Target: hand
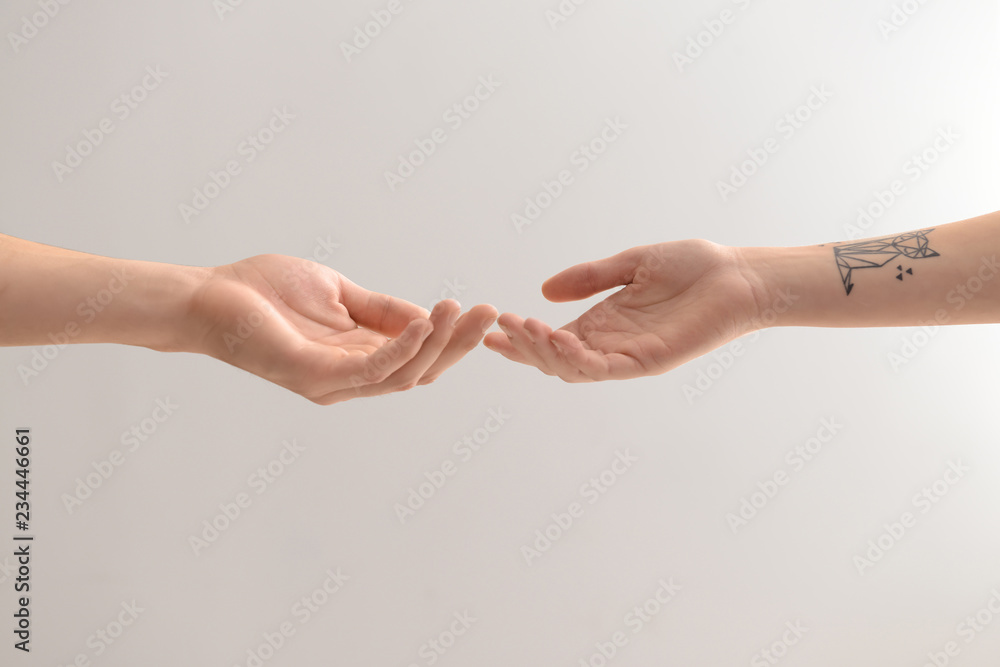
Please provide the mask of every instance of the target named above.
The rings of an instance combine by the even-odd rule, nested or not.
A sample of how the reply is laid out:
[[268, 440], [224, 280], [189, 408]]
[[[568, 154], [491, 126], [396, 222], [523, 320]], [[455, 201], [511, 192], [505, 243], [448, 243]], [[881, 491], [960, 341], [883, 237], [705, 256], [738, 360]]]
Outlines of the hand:
[[499, 324], [504, 333], [490, 333], [485, 340], [486, 346], [514, 361], [532, 366], [571, 383], [639, 377], [664, 373], [760, 326], [757, 294], [762, 292], [760, 280], [744, 260], [739, 250], [697, 239], [632, 248], [612, 257], [571, 267], [547, 280], [542, 287], [543, 296], [554, 302], [580, 300], [616, 286], [625, 286], [556, 332], [538, 319], [523, 319], [507, 312], [499, 317]]
[[460, 316], [460, 306], [453, 300], [439, 302], [431, 313], [409, 302], [363, 289], [329, 267], [303, 259], [278, 255], [261, 255], [216, 268], [193, 299], [191, 310], [199, 324], [194, 348], [289, 389], [323, 406], [354, 398], [389, 393], [432, 382], [477, 345], [498, 314], [491, 305], [479, 305]]

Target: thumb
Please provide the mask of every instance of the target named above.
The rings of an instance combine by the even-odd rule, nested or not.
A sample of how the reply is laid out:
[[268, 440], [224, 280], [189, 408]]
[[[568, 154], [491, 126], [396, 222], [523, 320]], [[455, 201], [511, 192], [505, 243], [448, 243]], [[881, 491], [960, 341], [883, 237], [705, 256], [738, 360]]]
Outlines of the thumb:
[[545, 281], [542, 286], [542, 293], [549, 301], [558, 302], [580, 300], [614, 287], [626, 285], [632, 281], [643, 251], [643, 247], [635, 247], [601, 260], [582, 263], [564, 270]]

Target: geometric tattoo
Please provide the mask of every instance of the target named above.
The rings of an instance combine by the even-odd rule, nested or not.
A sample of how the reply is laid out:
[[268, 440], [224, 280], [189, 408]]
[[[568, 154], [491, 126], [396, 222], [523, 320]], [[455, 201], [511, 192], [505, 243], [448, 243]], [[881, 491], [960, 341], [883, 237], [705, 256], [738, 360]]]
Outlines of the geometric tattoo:
[[[911, 259], [916, 259], [939, 256], [937, 252], [929, 248], [926, 236], [935, 228], [928, 229], [854, 243], [848, 243], [834, 247], [834, 254], [847, 296], [853, 290], [852, 274], [854, 270], [881, 267], [901, 256]], [[897, 279], [903, 281], [903, 267], [899, 265]], [[910, 267], [905, 272], [912, 275], [913, 271]]]

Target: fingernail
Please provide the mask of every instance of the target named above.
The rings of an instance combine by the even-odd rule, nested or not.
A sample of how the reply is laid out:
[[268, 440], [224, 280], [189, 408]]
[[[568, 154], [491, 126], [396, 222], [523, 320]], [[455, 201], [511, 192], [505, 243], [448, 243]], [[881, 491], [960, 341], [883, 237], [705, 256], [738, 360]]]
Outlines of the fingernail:
[[529, 331], [525, 328], [524, 331], [526, 337], [532, 344], [536, 343], [534, 338]]
[[555, 339], [550, 339], [550, 341], [559, 353], [565, 355], [567, 351], [565, 347]]
[[460, 308], [450, 314], [448, 318], [448, 326], [453, 326], [462, 313]]
[[496, 321], [496, 318], [489, 318], [484, 324], [482, 329], [482, 333], [485, 334], [493, 325]]
[[511, 332], [510, 332], [509, 328], [502, 324], [498, 325], [501, 330], [508, 338], [512, 338]]

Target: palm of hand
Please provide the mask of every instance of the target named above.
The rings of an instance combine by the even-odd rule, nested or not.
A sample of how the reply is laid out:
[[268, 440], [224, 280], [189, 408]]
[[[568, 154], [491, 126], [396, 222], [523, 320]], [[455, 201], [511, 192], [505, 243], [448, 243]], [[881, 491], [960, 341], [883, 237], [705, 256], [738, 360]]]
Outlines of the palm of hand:
[[440, 301], [432, 313], [400, 299], [365, 290], [328, 267], [298, 258], [276, 255], [261, 255], [219, 268], [195, 301], [203, 323], [202, 347], [209, 354], [325, 405], [357, 397], [400, 391], [431, 382], [478, 344], [484, 330], [497, 314], [491, 306], [477, 306], [459, 317], [460, 306], [454, 301]]
[[755, 311], [753, 288], [736, 263], [722, 247], [703, 241], [683, 241], [633, 249], [608, 260], [573, 267], [551, 278], [542, 288], [546, 296], [555, 302], [579, 299], [620, 284], [624, 287], [555, 332], [536, 319], [521, 320], [507, 313], [499, 320], [510, 336], [490, 335], [486, 344], [511, 359], [536, 366], [545, 372], [573, 382], [634, 377], [663, 373], [751, 330]]
[[[372, 354], [388, 342], [386, 335], [360, 327], [343, 303], [344, 295], [341, 275], [327, 267], [296, 258], [274, 255], [262, 255], [220, 268], [220, 275], [203, 289], [196, 306], [205, 314], [206, 329], [203, 338], [211, 355], [312, 398], [309, 389], [323, 385], [319, 378], [330, 375], [331, 366], [351, 356], [362, 358]], [[393, 333], [399, 334], [398, 323]]]
[[[344, 276], [326, 266], [291, 257], [267, 255], [250, 258], [231, 266], [236, 275], [249, 289], [242, 291], [236, 302], [245, 310], [265, 302], [275, 316], [263, 326], [271, 328], [269, 332], [286, 351], [297, 349], [309, 342], [325, 345], [335, 359], [353, 355], [365, 355], [373, 353], [388, 342], [387, 336], [365, 328], [353, 319], [344, 302]], [[393, 334], [399, 333], [401, 323], [393, 322], [390, 328]], [[374, 329], [385, 331], [385, 322], [380, 322]]]

